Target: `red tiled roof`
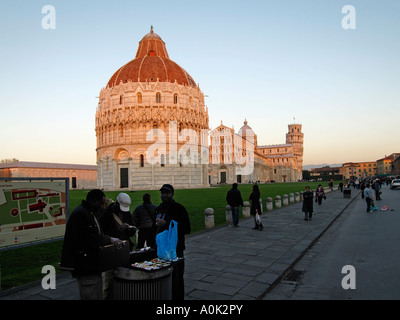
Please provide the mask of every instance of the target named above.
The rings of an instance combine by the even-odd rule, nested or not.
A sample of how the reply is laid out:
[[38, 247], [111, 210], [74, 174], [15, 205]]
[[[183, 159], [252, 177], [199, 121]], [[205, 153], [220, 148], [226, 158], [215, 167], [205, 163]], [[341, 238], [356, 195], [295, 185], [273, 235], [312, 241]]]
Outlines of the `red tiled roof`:
[[165, 44], [161, 38], [151, 30], [151, 32], [144, 36], [139, 45], [135, 59], [129, 62], [114, 73], [107, 85], [109, 87], [113, 87], [123, 83], [140, 81], [141, 82], [156, 82], [157, 80], [161, 82], [169, 82], [174, 83], [175, 81], [179, 84], [188, 86], [197, 87], [196, 83], [190, 75], [181, 67], [170, 59], [167, 52]]

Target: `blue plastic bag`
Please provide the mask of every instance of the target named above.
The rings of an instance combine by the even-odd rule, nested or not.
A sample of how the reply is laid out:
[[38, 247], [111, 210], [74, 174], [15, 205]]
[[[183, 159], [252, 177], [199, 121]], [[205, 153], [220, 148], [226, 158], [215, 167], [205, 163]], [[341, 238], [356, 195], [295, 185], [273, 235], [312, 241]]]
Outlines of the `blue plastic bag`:
[[156, 236], [157, 254], [158, 257], [165, 260], [172, 260], [176, 258], [176, 248], [178, 240], [178, 223], [172, 219], [169, 226], [169, 230], [166, 230], [160, 233]]

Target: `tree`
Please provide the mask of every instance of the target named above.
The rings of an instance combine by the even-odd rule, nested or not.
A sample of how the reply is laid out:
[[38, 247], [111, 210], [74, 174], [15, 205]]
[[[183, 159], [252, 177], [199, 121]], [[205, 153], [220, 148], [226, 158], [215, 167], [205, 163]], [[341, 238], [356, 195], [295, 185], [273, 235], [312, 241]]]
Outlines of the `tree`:
[[11, 159], [2, 159], [0, 162], [1, 163], [10, 163], [19, 162], [19, 160], [15, 158]]

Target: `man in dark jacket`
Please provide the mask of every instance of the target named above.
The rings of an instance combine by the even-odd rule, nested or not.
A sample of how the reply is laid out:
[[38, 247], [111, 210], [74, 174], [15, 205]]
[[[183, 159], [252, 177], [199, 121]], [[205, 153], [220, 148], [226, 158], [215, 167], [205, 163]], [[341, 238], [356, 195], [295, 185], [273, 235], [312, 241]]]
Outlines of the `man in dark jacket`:
[[234, 227], [238, 227], [239, 217], [239, 206], [243, 206], [243, 202], [240, 191], [237, 189], [238, 185], [239, 184], [235, 183], [232, 185], [232, 189], [228, 191], [226, 198], [227, 203], [231, 206], [232, 214], [232, 218]]
[[133, 212], [133, 225], [137, 226], [139, 230], [138, 241], [136, 249], [140, 249], [144, 247], [145, 242], [148, 247], [155, 248], [156, 226], [156, 212], [155, 214], [156, 206], [151, 203], [151, 197], [149, 193], [145, 193], [143, 196], [143, 204], [136, 207]]
[[[133, 243], [130, 238], [135, 235], [136, 229], [133, 225], [132, 217], [130, 210], [131, 199], [129, 195], [125, 193], [119, 193], [115, 202], [110, 203], [100, 218], [99, 221], [103, 231], [106, 235], [127, 241], [131, 251], [133, 248]], [[103, 279], [104, 300], [109, 300], [113, 299], [113, 292], [114, 270], [108, 270], [104, 272]]]
[[81, 300], [100, 300], [103, 298], [102, 281], [101, 273], [98, 269], [98, 247], [113, 243], [118, 247], [122, 246], [122, 240], [105, 235], [102, 230], [97, 218], [106, 205], [106, 197], [103, 191], [96, 189], [89, 192], [86, 198], [72, 213], [67, 222], [61, 258], [60, 268], [71, 270], [73, 276], [77, 278]]
[[130, 238], [135, 235], [136, 229], [133, 225], [132, 214], [131, 216], [130, 209], [131, 199], [128, 194], [124, 193], [120, 193], [117, 197], [117, 201], [110, 204], [100, 218], [99, 221], [103, 230], [104, 234], [127, 241], [130, 246], [131, 251], [134, 245], [133, 244]]
[[375, 191], [376, 196], [376, 200], [381, 200], [380, 193], [381, 195], [380, 189], [380, 185], [378, 181], [379, 180], [375, 180], [371, 186]]
[[177, 257], [181, 258], [178, 262], [174, 264], [174, 268], [172, 276], [172, 288], [173, 286], [172, 295], [172, 300], [184, 300], [184, 281], [183, 277], [184, 273], [184, 261], [185, 239], [185, 235], [191, 233], [191, 227], [188, 213], [183, 205], [180, 204], [173, 200], [174, 188], [169, 184], [164, 184], [160, 190], [162, 203], [156, 208], [156, 214], [157, 234], [168, 229], [171, 221], [172, 220], [176, 221], [178, 225], [178, 240], [176, 249]]
[[313, 208], [313, 192], [311, 191], [309, 186], [306, 186], [306, 190], [303, 194], [303, 202], [302, 211], [303, 211], [305, 215], [304, 220], [308, 221], [309, 219], [311, 222], [312, 218]]

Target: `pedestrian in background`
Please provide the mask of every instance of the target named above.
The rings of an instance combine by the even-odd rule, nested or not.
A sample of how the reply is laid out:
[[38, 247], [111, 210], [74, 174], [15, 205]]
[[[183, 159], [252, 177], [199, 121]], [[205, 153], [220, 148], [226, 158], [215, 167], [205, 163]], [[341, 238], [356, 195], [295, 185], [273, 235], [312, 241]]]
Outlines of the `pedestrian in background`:
[[371, 206], [371, 204], [374, 198], [374, 195], [369, 183], [367, 183], [365, 188], [364, 191], [364, 195], [367, 205], [367, 213], [371, 212], [370, 208]]
[[249, 197], [250, 202], [251, 200], [250, 214], [254, 216], [255, 227], [253, 229], [262, 231], [263, 230], [263, 226], [261, 221], [261, 217], [262, 211], [261, 213], [260, 197], [260, 193], [259, 188], [257, 184], [254, 184], [253, 187], [252, 191]]
[[375, 190], [376, 198], [376, 200], [381, 200], [380, 194], [381, 194], [380, 188], [380, 184], [379, 184], [378, 180], [375, 180], [371, 186], [372, 189]]
[[329, 186], [332, 192], [334, 192], [334, 190], [333, 185], [334, 187], [333, 179], [331, 179], [329, 183]]
[[364, 198], [364, 191], [366, 187], [365, 183], [363, 180], [360, 185], [361, 192], [361, 196], [363, 200]]
[[227, 203], [231, 206], [232, 214], [233, 225], [234, 227], [238, 227], [239, 217], [239, 206], [243, 206], [243, 202], [240, 191], [238, 189], [238, 184], [233, 182], [232, 189], [228, 191], [226, 198]]
[[322, 199], [326, 199], [326, 198], [323, 187], [321, 186], [323, 185], [319, 185], [316, 191], [316, 197], [315, 201], [320, 205], [322, 204]]
[[155, 240], [156, 234], [156, 212], [155, 214], [156, 206], [151, 203], [151, 197], [149, 193], [145, 193], [143, 196], [143, 203], [135, 208], [133, 212], [133, 224], [139, 228], [138, 237], [138, 242], [136, 248], [136, 250], [143, 248], [146, 241], [146, 245], [154, 249], [156, 248]]
[[304, 215], [304, 220], [308, 221], [309, 219], [311, 222], [312, 218], [313, 208], [313, 192], [311, 191], [309, 186], [306, 186], [305, 192], [303, 192], [303, 202], [302, 211], [304, 212], [305, 216]]

